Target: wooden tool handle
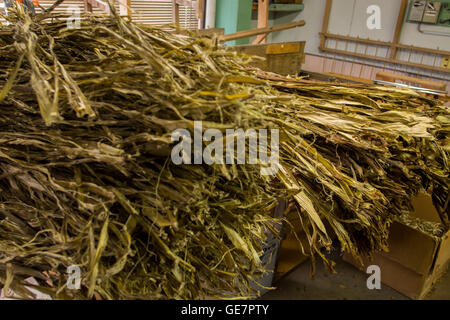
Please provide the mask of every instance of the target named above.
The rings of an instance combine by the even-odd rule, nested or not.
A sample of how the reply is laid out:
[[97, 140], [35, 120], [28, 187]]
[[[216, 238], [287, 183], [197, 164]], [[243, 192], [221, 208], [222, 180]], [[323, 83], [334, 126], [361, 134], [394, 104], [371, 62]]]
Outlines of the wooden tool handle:
[[262, 34], [266, 34], [279, 31], [290, 29], [303, 26], [306, 24], [304, 20], [299, 21], [287, 23], [285, 24], [281, 24], [270, 27], [252, 29], [238, 32], [221, 36], [219, 37], [219, 41], [224, 42], [250, 37]]

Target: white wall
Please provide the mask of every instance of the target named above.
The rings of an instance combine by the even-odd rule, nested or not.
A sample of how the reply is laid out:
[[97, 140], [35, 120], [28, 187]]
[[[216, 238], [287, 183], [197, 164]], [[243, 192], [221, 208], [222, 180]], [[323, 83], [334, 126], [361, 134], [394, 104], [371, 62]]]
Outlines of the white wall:
[[[400, 6], [402, 0], [334, 0], [330, 16], [328, 32], [341, 35], [364, 38], [369, 38], [373, 40], [392, 41]], [[270, 42], [275, 43], [289, 41], [306, 41], [305, 52], [308, 54], [326, 56], [330, 58], [331, 54], [326, 54], [318, 50], [320, 39], [319, 34], [321, 30], [326, 0], [304, 0], [305, 7], [304, 11], [287, 14], [277, 14], [275, 19], [269, 22], [278, 24], [292, 21], [305, 20], [307, 26], [275, 33], [268, 38]], [[418, 24], [408, 23], [405, 20], [400, 38], [400, 43], [415, 46], [450, 51], [450, 37], [423, 34], [418, 31]], [[384, 57], [388, 55], [387, 48], [371, 46], [347, 44], [343, 41], [328, 40], [327, 47], [370, 54]], [[397, 69], [408, 73], [450, 80], [450, 73], [434, 72], [426, 70], [402, 66], [395, 66], [378, 62], [372, 60], [372, 65], [389, 69]], [[428, 64], [440, 65], [440, 58], [436, 59], [434, 55], [428, 54], [410, 54], [409, 50], [400, 50], [397, 58], [414, 62], [422, 62]], [[368, 18], [367, 9], [371, 5], [378, 5], [381, 9], [381, 30], [369, 30], [366, 23]], [[422, 25], [423, 30], [450, 34], [450, 28]], [[338, 57], [354, 61], [361, 61], [348, 56]], [[367, 60], [362, 62], [367, 63]]]
[[[331, 33], [384, 41], [392, 41], [397, 18], [399, 12], [401, 0], [334, 0], [330, 16], [328, 31]], [[319, 35], [317, 34], [321, 31], [326, 0], [304, 0], [305, 8], [301, 13], [295, 13], [278, 15], [274, 22], [278, 24], [305, 19], [306, 23], [305, 27], [275, 33], [272, 37], [273, 42], [294, 41], [306, 40], [309, 41], [306, 48], [307, 53], [318, 53]], [[404, 44], [436, 49], [438, 47], [442, 50], [450, 51], [450, 37], [446, 37], [433, 35], [425, 35], [419, 32], [415, 23], [408, 23], [404, 22], [402, 33], [399, 41]], [[381, 9], [381, 20], [382, 26], [381, 30], [369, 30], [366, 23], [368, 15], [365, 10], [371, 5], [378, 5]], [[450, 34], [450, 28], [425, 25], [421, 25], [423, 30]]]
[[326, 0], [304, 0], [305, 8], [303, 11], [290, 13], [276, 13], [277, 18], [273, 21], [277, 24], [286, 23], [293, 21], [306, 20], [306, 25], [302, 27], [278, 32], [272, 34], [270, 40], [274, 43], [290, 41], [301, 41], [306, 40], [305, 52], [310, 53], [318, 53], [318, 48], [320, 40], [319, 32], [321, 32], [323, 16], [325, 8]]

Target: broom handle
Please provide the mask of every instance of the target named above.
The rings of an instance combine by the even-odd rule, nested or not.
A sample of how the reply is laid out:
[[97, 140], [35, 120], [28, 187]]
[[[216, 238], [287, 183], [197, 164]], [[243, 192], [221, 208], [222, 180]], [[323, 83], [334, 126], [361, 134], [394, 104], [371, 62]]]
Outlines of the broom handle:
[[238, 32], [230, 34], [220, 36], [219, 39], [220, 42], [225, 42], [254, 36], [262, 34], [266, 34], [270, 33], [289, 29], [303, 26], [306, 24], [304, 20], [286, 23], [285, 24], [281, 24], [269, 27], [252, 29]]

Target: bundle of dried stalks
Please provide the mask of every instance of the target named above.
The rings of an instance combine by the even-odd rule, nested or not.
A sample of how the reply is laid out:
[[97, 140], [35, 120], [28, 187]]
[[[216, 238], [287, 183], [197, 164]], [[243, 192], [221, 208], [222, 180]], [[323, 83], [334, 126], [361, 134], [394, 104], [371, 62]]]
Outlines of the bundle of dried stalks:
[[[345, 249], [358, 256], [385, 248], [389, 224], [394, 216], [410, 208], [410, 197], [423, 187], [430, 190], [444, 222], [448, 222], [449, 205], [448, 152], [449, 110], [411, 91], [373, 87], [342, 86], [283, 78], [243, 67], [249, 57], [222, 50], [214, 39], [203, 39], [169, 33], [160, 28], [139, 26], [117, 17], [89, 16], [82, 20], [80, 29], [70, 29], [54, 15], [49, 23], [43, 20], [49, 16], [28, 17], [19, 8], [11, 20], [13, 24], [0, 29], [0, 224], [0, 283], [22, 297], [31, 297], [24, 280], [31, 276], [37, 278], [39, 290], [57, 298], [91, 298], [95, 292], [104, 298], [158, 298], [249, 297], [249, 282], [265, 270], [259, 260], [261, 245], [270, 230], [274, 231], [271, 211], [280, 198], [291, 199], [297, 209], [310, 244], [305, 250], [322, 256], [322, 247], [330, 247], [332, 234], [336, 234]], [[278, 129], [280, 133], [280, 160], [276, 176], [261, 176], [262, 164], [230, 165], [175, 165], [170, 161], [172, 131], [181, 128], [193, 131], [195, 121], [203, 121], [203, 130], [214, 128], [226, 134], [226, 129]], [[73, 264], [82, 268], [81, 291], [66, 290], [67, 268]]]

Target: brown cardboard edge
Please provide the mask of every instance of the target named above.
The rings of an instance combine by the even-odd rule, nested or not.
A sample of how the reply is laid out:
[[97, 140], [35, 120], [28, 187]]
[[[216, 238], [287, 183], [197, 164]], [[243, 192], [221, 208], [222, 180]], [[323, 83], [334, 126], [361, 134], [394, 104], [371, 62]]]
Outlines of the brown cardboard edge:
[[[399, 222], [394, 222], [391, 226], [389, 240], [389, 252], [383, 252], [381, 251], [377, 253], [418, 273], [426, 276], [432, 273], [432, 269], [441, 241], [411, 227]], [[416, 252], [417, 250], [421, 250], [426, 253], [424, 256], [415, 258], [410, 260], [407, 253]], [[416, 245], [413, 247], [410, 245]]]
[[[385, 285], [406, 296], [412, 299], [419, 299], [421, 295], [427, 277], [418, 273], [382, 255], [374, 254], [374, 260], [370, 261], [367, 259], [363, 259], [363, 266], [350, 254], [345, 252], [343, 260], [357, 268], [363, 272], [365, 272], [366, 267], [370, 265], [378, 265], [381, 269], [381, 282]], [[386, 279], [386, 271], [389, 276]]]
[[429, 276], [426, 280], [424, 285], [424, 289], [420, 298], [422, 299], [426, 297], [433, 288], [437, 281], [445, 274], [448, 269], [450, 265], [450, 230], [441, 237], [441, 241], [438, 249], [436, 255], [432, 268], [431, 272]]

